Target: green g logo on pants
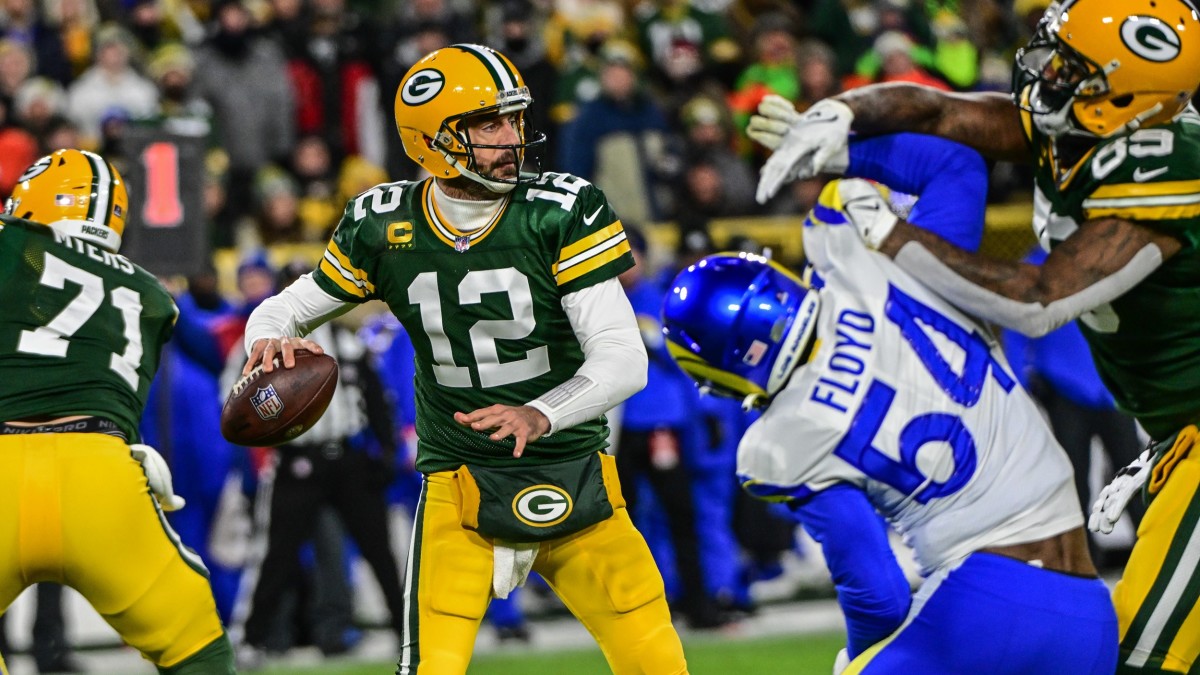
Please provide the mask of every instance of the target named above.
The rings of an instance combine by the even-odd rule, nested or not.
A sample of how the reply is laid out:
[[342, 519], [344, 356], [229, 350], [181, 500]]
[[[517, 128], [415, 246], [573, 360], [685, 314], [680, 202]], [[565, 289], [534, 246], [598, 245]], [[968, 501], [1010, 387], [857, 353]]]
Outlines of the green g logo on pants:
[[542, 484], [528, 487], [520, 491], [515, 497], [512, 503], [514, 515], [523, 523], [532, 527], [549, 527], [562, 522], [572, 513], [573, 505], [570, 495], [563, 489], [553, 485]]

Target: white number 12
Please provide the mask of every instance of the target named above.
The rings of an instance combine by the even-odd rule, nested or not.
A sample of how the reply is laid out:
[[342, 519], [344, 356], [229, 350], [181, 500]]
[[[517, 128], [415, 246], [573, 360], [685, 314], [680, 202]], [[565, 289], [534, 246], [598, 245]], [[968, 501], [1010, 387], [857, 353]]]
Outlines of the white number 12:
[[[517, 340], [529, 336], [535, 328], [532, 297], [527, 278], [515, 268], [470, 271], [458, 285], [458, 306], [480, 303], [485, 293], [504, 293], [508, 296], [514, 319], [477, 320], [469, 331], [480, 383], [483, 388], [496, 387], [531, 379], [550, 371], [548, 347], [543, 345], [527, 351], [521, 359], [500, 363], [496, 340]], [[416, 276], [407, 291], [410, 303], [418, 305], [426, 334], [430, 340], [434, 361], [433, 371], [439, 384], [449, 387], [470, 387], [472, 383], [469, 368], [455, 364], [450, 341], [445, 330], [436, 272], [424, 272]]]

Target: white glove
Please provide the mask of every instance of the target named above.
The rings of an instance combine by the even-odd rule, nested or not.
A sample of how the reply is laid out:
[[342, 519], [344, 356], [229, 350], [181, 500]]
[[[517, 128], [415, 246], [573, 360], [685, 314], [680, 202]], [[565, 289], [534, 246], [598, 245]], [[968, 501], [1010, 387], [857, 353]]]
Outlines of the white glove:
[[837, 655], [832, 671], [833, 675], [841, 675], [851, 663], [851, 660], [848, 655], [848, 648], [842, 648]]
[[[848, 136], [854, 116], [847, 104], [831, 99], [823, 99], [790, 124], [776, 150], [762, 168], [756, 196], [758, 203], [765, 203], [776, 194], [784, 182], [812, 177], [822, 172], [844, 172], [849, 163], [848, 154]], [[760, 105], [759, 114], [783, 122], [787, 115], [779, 109], [778, 103], [772, 101], [765, 110]], [[776, 126], [760, 123], [759, 128], [765, 131]]]
[[167, 512], [179, 510], [185, 506], [185, 499], [174, 494], [171, 473], [164, 459], [153, 447], [143, 444], [130, 444], [130, 453], [142, 466], [151, 490], [157, 499], [162, 510]]
[[841, 213], [855, 228], [866, 245], [873, 250], [878, 250], [899, 220], [878, 187], [869, 181], [854, 178], [833, 180], [824, 187], [818, 198], [818, 205], [810, 214], [809, 219], [816, 223], [823, 223], [821, 209], [827, 209]]
[[753, 140], [773, 151], [781, 145], [786, 134], [790, 127], [800, 122], [802, 118], [801, 114], [796, 111], [792, 103], [778, 94], [768, 94], [763, 98], [758, 107], [758, 114], [751, 116], [747, 131], [747, 135]]
[[1106, 534], [1111, 533], [1130, 500], [1139, 493], [1151, 474], [1154, 462], [1153, 450], [1148, 448], [1136, 459], [1127, 466], [1119, 470], [1111, 482], [1103, 489], [1092, 507], [1088, 522], [1088, 528], [1095, 532]]

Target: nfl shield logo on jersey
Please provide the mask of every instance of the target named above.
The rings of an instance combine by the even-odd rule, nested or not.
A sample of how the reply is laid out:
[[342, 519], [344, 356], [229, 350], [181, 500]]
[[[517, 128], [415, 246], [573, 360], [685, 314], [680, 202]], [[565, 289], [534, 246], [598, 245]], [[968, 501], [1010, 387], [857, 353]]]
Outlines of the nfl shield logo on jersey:
[[249, 398], [258, 415], [264, 420], [269, 420], [278, 416], [284, 407], [281, 399], [277, 394], [273, 386], [269, 384], [264, 388], [258, 388], [254, 394]]

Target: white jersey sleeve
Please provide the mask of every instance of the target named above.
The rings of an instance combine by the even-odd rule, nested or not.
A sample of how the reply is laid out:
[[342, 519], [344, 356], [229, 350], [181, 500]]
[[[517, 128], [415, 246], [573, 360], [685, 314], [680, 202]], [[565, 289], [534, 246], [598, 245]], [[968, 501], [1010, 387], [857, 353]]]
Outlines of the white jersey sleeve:
[[738, 451], [738, 474], [764, 491], [800, 497], [843, 481], [859, 486], [912, 547], [925, 574], [981, 548], [1039, 540], [1082, 525], [1082, 513], [1074, 492], [1072, 466], [1033, 402], [1013, 376], [998, 345], [987, 330], [928, 290], [882, 255], [866, 249], [850, 226], [809, 226], [804, 231], [805, 253], [825, 282], [816, 351], [743, 438]]

